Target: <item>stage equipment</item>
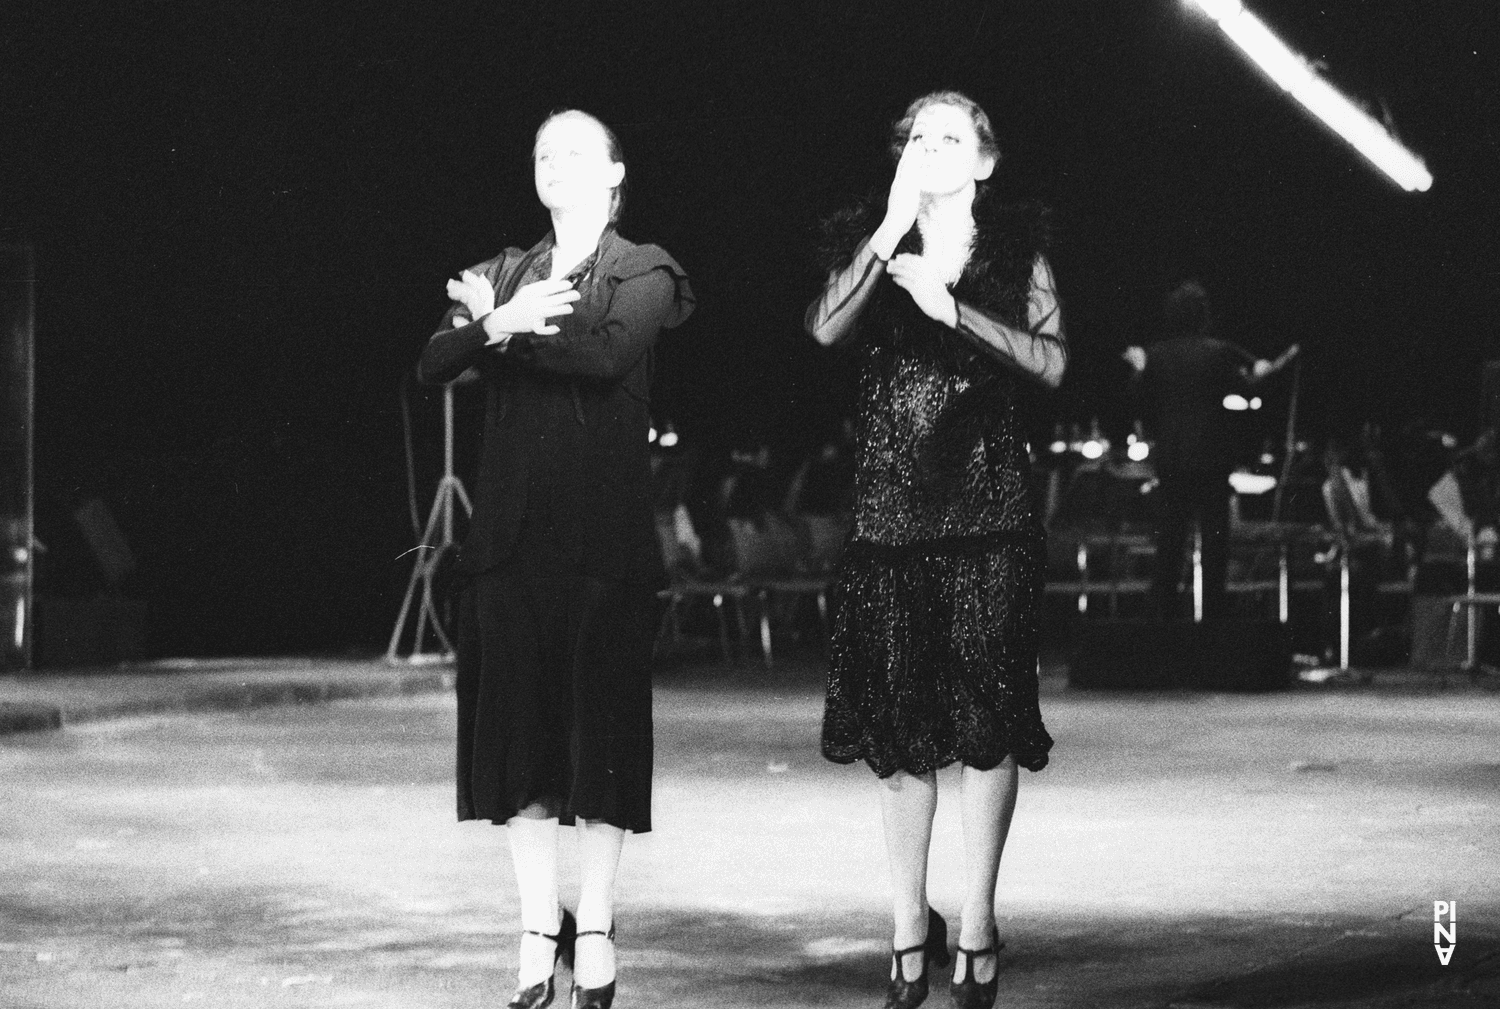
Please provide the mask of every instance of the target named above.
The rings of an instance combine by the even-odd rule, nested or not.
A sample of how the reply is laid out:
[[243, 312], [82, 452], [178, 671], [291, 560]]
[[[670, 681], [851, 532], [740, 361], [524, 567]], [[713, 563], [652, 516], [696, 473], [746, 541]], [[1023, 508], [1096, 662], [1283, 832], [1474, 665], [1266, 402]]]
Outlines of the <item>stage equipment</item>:
[[1299, 399], [1301, 364], [1300, 357], [1293, 361], [1293, 372], [1285, 435], [1283, 463], [1281, 475], [1276, 485], [1271, 518], [1273, 523], [1280, 522], [1287, 487], [1289, 486], [1296, 449], [1296, 427]]
[[32, 662], [34, 518], [33, 487], [34, 333], [34, 265], [30, 246], [0, 245], [0, 630], [0, 669], [28, 668]]
[[38, 667], [71, 668], [112, 665], [141, 659], [145, 653], [149, 604], [144, 600], [132, 599], [116, 593], [102, 593], [88, 598], [62, 598], [43, 596], [36, 600], [33, 618], [34, 637], [33, 664]]
[[137, 568], [135, 557], [106, 503], [102, 499], [94, 498], [86, 501], [73, 510], [73, 517], [93, 553], [107, 584], [112, 590], [117, 589]]
[[1420, 158], [1397, 141], [1386, 129], [1318, 75], [1306, 60], [1291, 50], [1238, 0], [1186, 0], [1202, 10], [1218, 24], [1221, 30], [1277, 84], [1349, 143], [1374, 165], [1407, 191], [1427, 191], [1434, 179]]
[[1111, 446], [1109, 440], [1102, 434], [1097, 417], [1092, 419], [1090, 434], [1087, 440], [1081, 444], [1079, 451], [1083, 458], [1090, 461], [1098, 460], [1107, 454]]
[[[1284, 625], [1289, 622], [1292, 593], [1322, 591], [1324, 578], [1292, 578], [1292, 552], [1294, 548], [1322, 549], [1330, 544], [1329, 534], [1321, 527], [1303, 523], [1277, 523], [1250, 521], [1231, 525], [1231, 546], [1243, 552], [1247, 547], [1252, 553], [1249, 570], [1226, 584], [1228, 594], [1276, 594], [1277, 622]], [[1115, 531], [1103, 533], [1086, 533], [1078, 537], [1074, 562], [1078, 576], [1076, 581], [1049, 578], [1045, 590], [1050, 595], [1076, 596], [1078, 613], [1085, 617], [1091, 612], [1090, 595], [1102, 595], [1108, 597], [1110, 620], [1117, 614], [1117, 596], [1149, 593], [1152, 582], [1128, 571], [1128, 559], [1150, 554], [1151, 536], [1136, 532]], [[1201, 549], [1196, 549], [1192, 575], [1195, 622], [1202, 621], [1202, 598]], [[1267, 556], [1274, 558], [1274, 571], [1267, 570], [1262, 562]], [[1104, 570], [1095, 571], [1095, 558], [1101, 558]]]
[[1485, 361], [1483, 373], [1482, 390], [1484, 406], [1484, 422], [1487, 427], [1500, 429], [1500, 360]]
[[1069, 657], [1068, 686], [1086, 689], [1190, 689], [1220, 691], [1261, 691], [1285, 689], [1293, 682], [1289, 629], [1281, 623], [1266, 621], [1210, 620], [1199, 623], [1169, 623], [1134, 621], [1078, 621]]
[[[1461, 669], [1476, 681], [1483, 677], [1500, 677], [1500, 669], [1481, 661], [1478, 654], [1479, 648], [1480, 620], [1487, 609], [1500, 608], [1500, 593], [1480, 591], [1478, 586], [1479, 576], [1479, 546], [1470, 522], [1466, 538], [1466, 590], [1464, 594], [1448, 596], [1445, 601], [1450, 607], [1447, 627], [1445, 655], [1453, 652], [1454, 640], [1460, 618], [1466, 617], [1466, 645]], [[1452, 472], [1444, 476], [1446, 481], [1453, 482]], [[1429, 497], [1437, 497], [1430, 491]]]
[[1277, 477], [1240, 470], [1230, 473], [1229, 478], [1229, 483], [1237, 495], [1246, 496], [1257, 496], [1275, 488], [1277, 484]]
[[[464, 376], [443, 387], [444, 435], [444, 473], [438, 484], [434, 502], [420, 543], [414, 549], [416, 557], [408, 587], [386, 653], [387, 662], [400, 663], [399, 646], [415, 602], [416, 609], [412, 649], [404, 661], [415, 663], [448, 661], [454, 656], [454, 648], [440, 620], [434, 597], [434, 580], [441, 565], [455, 545], [455, 500], [463, 506], [466, 517], [472, 515], [472, 504], [454, 469], [454, 385], [464, 381]], [[443, 651], [439, 653], [423, 652], [425, 632], [429, 625]]]

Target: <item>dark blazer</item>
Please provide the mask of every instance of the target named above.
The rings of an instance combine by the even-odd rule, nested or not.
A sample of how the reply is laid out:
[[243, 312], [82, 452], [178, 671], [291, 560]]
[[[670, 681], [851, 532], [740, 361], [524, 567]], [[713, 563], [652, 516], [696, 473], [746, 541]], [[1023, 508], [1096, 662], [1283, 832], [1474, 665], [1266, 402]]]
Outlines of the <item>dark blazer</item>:
[[1232, 343], [1211, 337], [1187, 336], [1160, 341], [1146, 348], [1146, 368], [1139, 378], [1139, 393], [1145, 401], [1141, 405], [1154, 435], [1153, 460], [1158, 472], [1165, 474], [1188, 473], [1226, 477], [1234, 465], [1234, 441], [1230, 415], [1222, 403], [1228, 394], [1248, 390], [1247, 366], [1254, 363], [1255, 357]]
[[[453, 327], [454, 316], [466, 314], [461, 304], [451, 307], [420, 357], [417, 376], [426, 384], [446, 384], [472, 366], [477, 368], [487, 388], [484, 435], [469, 532], [458, 553], [461, 571], [480, 574], [514, 557], [523, 530], [548, 542], [571, 570], [591, 576], [655, 584], [665, 583], [651, 505], [649, 458], [649, 398], [654, 369], [654, 345], [660, 329], [676, 327], [690, 315], [696, 302], [682, 268], [660, 247], [631, 243], [611, 228], [603, 234], [596, 260], [577, 285], [582, 295], [572, 314], [555, 318], [558, 334], [517, 333], [501, 348], [488, 347], [481, 321]], [[551, 233], [528, 252], [513, 248], [473, 268], [495, 286], [497, 306], [509, 301], [535, 260], [551, 251], [555, 239]]]

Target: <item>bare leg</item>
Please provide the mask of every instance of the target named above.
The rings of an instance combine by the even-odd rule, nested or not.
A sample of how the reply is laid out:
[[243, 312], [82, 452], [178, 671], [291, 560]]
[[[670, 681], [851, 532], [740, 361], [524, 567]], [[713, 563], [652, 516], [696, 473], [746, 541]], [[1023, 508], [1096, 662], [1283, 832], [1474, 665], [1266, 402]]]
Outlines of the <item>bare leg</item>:
[[[614, 917], [614, 887], [625, 831], [602, 821], [586, 821], [579, 818], [577, 822], [580, 853], [580, 893], [577, 914], [579, 932], [594, 931], [609, 933]], [[602, 988], [615, 978], [615, 945], [603, 935], [579, 935], [575, 955], [575, 983], [582, 988]]]
[[556, 935], [560, 925], [557, 860], [558, 817], [545, 803], [536, 803], [521, 810], [506, 823], [520, 900], [523, 933], [521, 941], [517, 987], [525, 988], [540, 983], [552, 974], [556, 949], [554, 942], [529, 932]]
[[[936, 777], [932, 772], [918, 776], [900, 771], [880, 781], [884, 830], [893, 889], [894, 932], [893, 945], [897, 950], [919, 945], [926, 937], [928, 910], [926, 889], [928, 856], [937, 799]], [[914, 980], [921, 975], [921, 955], [914, 953], [905, 958], [902, 967], [905, 978]]]
[[[966, 865], [966, 890], [959, 941], [960, 946], [972, 950], [991, 946], [995, 938], [993, 928], [998, 868], [1014, 810], [1018, 785], [1018, 769], [1014, 756], [1007, 756], [998, 766], [985, 772], [964, 765], [961, 780], [961, 806]], [[998, 961], [996, 955], [987, 955], [974, 960], [975, 980], [986, 983], [994, 977]], [[957, 960], [954, 981], [964, 981], [965, 959]]]

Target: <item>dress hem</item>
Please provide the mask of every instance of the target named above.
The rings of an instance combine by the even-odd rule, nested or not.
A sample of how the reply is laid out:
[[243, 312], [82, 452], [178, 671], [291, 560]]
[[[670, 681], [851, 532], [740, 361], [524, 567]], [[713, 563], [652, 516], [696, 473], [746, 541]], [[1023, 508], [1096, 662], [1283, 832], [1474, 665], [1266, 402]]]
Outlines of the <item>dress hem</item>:
[[[578, 820], [585, 820], [591, 822], [601, 822], [631, 833], [642, 834], [651, 832], [652, 828], [650, 820], [631, 822], [627, 817], [624, 822], [618, 822], [623, 818], [613, 818], [606, 816], [591, 816], [575, 812], [561, 812], [556, 818], [561, 826], [575, 826]], [[509, 819], [514, 818], [518, 810], [507, 813], [487, 814], [461, 810], [457, 816], [457, 822], [479, 821], [489, 823], [497, 827], [506, 826]]]
[[960, 754], [942, 756], [929, 763], [916, 764], [909, 767], [899, 763], [884, 769], [861, 749], [854, 749], [845, 751], [831, 750], [825, 746], [822, 751], [823, 757], [834, 764], [849, 765], [862, 760], [880, 780], [886, 779], [901, 771], [917, 776], [941, 770], [957, 763], [983, 771], [993, 770], [1008, 756], [1015, 756], [1017, 766], [1034, 773], [1045, 768], [1050, 761], [1047, 753], [1018, 754], [1009, 752], [1002, 754], [992, 761], [987, 758], [971, 760]]
[[[603, 822], [618, 829], [630, 834], [643, 834], [650, 833], [652, 829], [649, 825], [642, 827], [626, 826], [603, 819], [576, 816], [564, 817], [558, 817], [559, 826], [576, 826], [577, 820], [582, 819], [591, 822]], [[490, 817], [474, 815], [475, 816], [459, 816], [456, 822], [477, 822], [486, 823], [496, 827], [508, 827], [508, 819], [497, 819]]]

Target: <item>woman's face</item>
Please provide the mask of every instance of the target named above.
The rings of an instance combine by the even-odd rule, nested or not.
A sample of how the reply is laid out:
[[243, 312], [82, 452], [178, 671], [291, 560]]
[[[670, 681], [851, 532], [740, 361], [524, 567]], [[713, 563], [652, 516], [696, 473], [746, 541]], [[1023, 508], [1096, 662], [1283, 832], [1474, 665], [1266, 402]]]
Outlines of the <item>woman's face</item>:
[[915, 117], [907, 144], [907, 152], [917, 156], [919, 186], [922, 192], [931, 195], [949, 195], [976, 181], [988, 178], [995, 166], [994, 158], [981, 151], [978, 136], [968, 113], [959, 107], [938, 104], [925, 107]]
[[548, 122], [537, 141], [534, 153], [535, 186], [541, 203], [551, 211], [569, 210], [596, 206], [609, 207], [612, 191], [623, 179], [624, 165], [610, 160], [606, 138], [595, 122], [581, 116], [564, 116]]

